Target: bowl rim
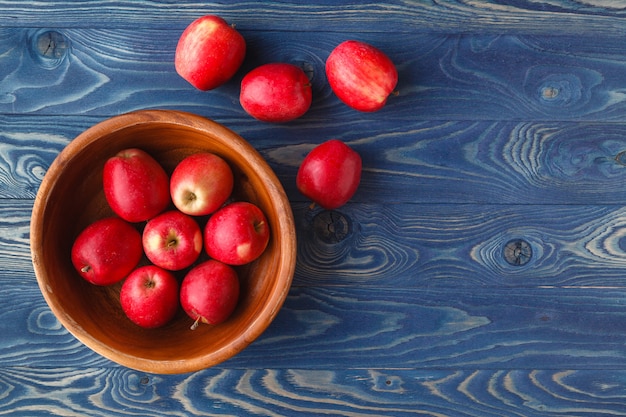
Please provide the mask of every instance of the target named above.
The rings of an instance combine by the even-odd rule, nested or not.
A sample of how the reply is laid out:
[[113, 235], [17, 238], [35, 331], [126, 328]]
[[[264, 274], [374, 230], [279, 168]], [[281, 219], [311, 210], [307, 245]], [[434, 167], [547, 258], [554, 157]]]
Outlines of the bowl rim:
[[[216, 365], [239, 353], [263, 333], [276, 316], [284, 303], [291, 286], [295, 270], [297, 250], [295, 223], [291, 207], [283, 187], [278, 178], [267, 162], [255, 148], [236, 132], [213, 120], [193, 113], [176, 110], [149, 109], [134, 111], [110, 117], [91, 126], [74, 138], [55, 158], [46, 173], [36, 194], [31, 216], [30, 234], [31, 257], [37, 283], [46, 302], [53, 313], [67, 331], [89, 348], [104, 357], [126, 367], [145, 372], [168, 374], [194, 372]], [[92, 142], [105, 133], [109, 135], [117, 131], [154, 122], [207, 132], [211, 135], [227, 136], [233, 140], [233, 148], [244, 150], [253, 157], [252, 165], [264, 170], [264, 183], [274, 185], [266, 189], [274, 205], [286, 215], [276, 227], [281, 233], [280, 245], [281, 257], [276, 273], [288, 278], [272, 286], [266, 303], [259, 309], [258, 314], [249, 324], [242, 333], [229, 344], [210, 354], [191, 359], [154, 360], [127, 354], [111, 348], [92, 336], [64, 312], [56, 296], [48, 286], [47, 272], [40, 260], [43, 246], [43, 220], [50, 191], [54, 188], [59, 176], [67, 162], [67, 157]]]

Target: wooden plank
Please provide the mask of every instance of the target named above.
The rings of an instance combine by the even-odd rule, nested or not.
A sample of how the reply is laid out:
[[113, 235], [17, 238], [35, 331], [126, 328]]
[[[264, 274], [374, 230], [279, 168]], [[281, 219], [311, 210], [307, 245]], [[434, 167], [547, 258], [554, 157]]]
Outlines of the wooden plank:
[[333, 137], [342, 139], [362, 155], [364, 167], [362, 182], [352, 201], [360, 203], [380, 202], [384, 204], [406, 203], [505, 204], [535, 205], [570, 204], [623, 204], [621, 189], [626, 179], [624, 152], [626, 148], [626, 129], [622, 123], [506, 122], [435, 121], [431, 122], [408, 122], [392, 126], [370, 122], [352, 123], [333, 125], [324, 129], [324, 136], [320, 137], [319, 126], [305, 126], [282, 131], [268, 129], [257, 131], [250, 127], [233, 124], [233, 128], [257, 146], [279, 174], [292, 200], [301, 200], [295, 188], [294, 178], [301, 161], [314, 145]]
[[224, 365], [230, 367], [248, 367], [257, 360], [269, 369], [295, 363], [304, 368], [326, 369], [341, 368], [374, 368], [485, 369], [624, 369], [623, 337], [625, 330], [624, 290], [605, 288], [569, 288], [499, 289], [487, 287], [434, 289], [374, 288], [309, 288], [295, 287], [290, 293], [287, 303], [265, 334], [251, 347]]
[[450, 416], [499, 417], [504, 416], [545, 417], [566, 415], [623, 416], [625, 371], [554, 370], [475, 370], [461, 371], [365, 369], [361, 370], [257, 369], [214, 369], [182, 376], [160, 376], [138, 373], [128, 369], [90, 368], [47, 368], [11, 367], [0, 369], [0, 385], [4, 390], [0, 413], [27, 415], [42, 415], [46, 413], [68, 416], [125, 416], [129, 415], [162, 416], [166, 409], [169, 416], [271, 415], [392, 416], [424, 416], [439, 417]]
[[[287, 125], [292, 126], [367, 122], [390, 128], [418, 120], [505, 120], [622, 122], [626, 115], [626, 103], [623, 92], [623, 75], [626, 71], [626, 64], [621, 56], [622, 40], [608, 37], [552, 36], [501, 36], [398, 33], [384, 38], [374, 34], [364, 34], [358, 38], [372, 43], [386, 52], [399, 67], [398, 97], [391, 97], [386, 107], [378, 113], [359, 113], [340, 103], [331, 91], [325, 78], [324, 63], [331, 50], [348, 36], [343, 32], [279, 32], [243, 31], [250, 46], [244, 66], [228, 84], [209, 92], [199, 92], [176, 74], [173, 63], [178, 32], [174, 30], [119, 30], [71, 29], [56, 31], [27, 28], [0, 29], [0, 52], [4, 58], [0, 73], [0, 114], [86, 114], [105, 116], [145, 108], [173, 108], [205, 114], [218, 119], [230, 118], [249, 119], [238, 102], [240, 80], [247, 71], [262, 63], [277, 61], [290, 62], [303, 67], [311, 77], [314, 96], [312, 108], [302, 119]], [[49, 51], [50, 37], [54, 37], [55, 50]]]
[[[5, 64], [0, 71], [0, 113], [13, 114], [33, 113], [62, 115], [83, 114], [106, 116], [144, 108], [173, 108], [200, 113], [209, 113], [213, 118], [232, 117], [250, 119], [239, 104], [239, 86], [244, 74], [262, 63], [278, 61], [291, 62], [304, 68], [311, 77], [315, 96], [315, 104], [309, 117], [313, 120], [332, 116], [336, 109], [349, 110], [335, 98], [327, 84], [324, 71], [324, 61], [334, 47], [347, 38], [345, 34], [333, 33], [308, 34], [297, 32], [270, 32], [243, 31], [248, 45], [246, 60], [238, 73], [229, 83], [209, 92], [198, 91], [179, 76], [174, 69], [174, 53], [180, 32], [173, 30], [109, 30], [79, 29], [58, 30], [9, 28], [0, 30], [0, 50]], [[413, 60], [414, 50], [393, 52], [392, 43], [380, 43], [379, 47], [386, 49], [396, 62]], [[401, 36], [405, 43], [414, 40], [410, 35]], [[57, 46], [50, 51], [51, 43]], [[39, 94], [43, 88], [47, 94]], [[375, 40], [366, 36], [364, 40]], [[159, 39], [157, 46], [153, 39]]]
[[[0, 282], [7, 284], [15, 282], [29, 282], [34, 283], [34, 273], [31, 260], [30, 243], [30, 217], [33, 204], [32, 200], [10, 200], [0, 199], [0, 263], [1, 267], [0, 278]], [[4, 292], [10, 297], [10, 290], [0, 290], [0, 293]]]
[[[623, 342], [626, 332], [625, 288], [570, 288], [497, 288], [485, 286], [450, 288], [354, 287], [322, 285], [315, 287], [293, 286], [284, 306], [264, 334], [241, 353], [219, 366], [224, 369], [293, 368], [295, 364], [304, 369], [429, 369], [438, 370], [507, 369], [567, 369], [626, 370]], [[48, 308], [34, 281], [3, 278], [3, 282], [11, 282], [0, 290], [0, 369], [28, 365], [37, 369], [56, 367], [111, 367], [112, 363], [86, 348], [63, 329]]]
[[[424, 287], [521, 287], [564, 286], [593, 287], [597, 286], [624, 287], [624, 274], [626, 270], [626, 208], [617, 206], [504, 206], [466, 205], [349, 205], [336, 214], [343, 219], [335, 219], [336, 234], [324, 235], [329, 220], [323, 217], [321, 209], [311, 211], [305, 203], [294, 207], [299, 243], [295, 285], [317, 286], [322, 285], [394, 286], [399, 288]], [[0, 261], [7, 281], [33, 279], [29, 243], [30, 200], [2, 201], [0, 205]], [[507, 254], [507, 245], [512, 242], [523, 242], [530, 251], [524, 256]]]
[[[620, 206], [588, 206], [442, 205], [419, 205], [401, 204], [389, 205], [353, 204], [336, 211], [334, 219], [323, 217], [323, 210], [311, 210], [305, 205], [298, 206], [295, 211], [298, 227], [299, 248], [296, 275], [296, 284], [313, 286], [328, 285], [418, 287], [492, 287], [599, 286], [623, 287], [626, 270], [626, 210]], [[515, 253], [515, 244], [526, 245], [525, 253]]]
[[622, 36], [625, 32], [623, 4], [618, 0], [575, 2], [567, 0], [551, 0], [549, 4], [528, 0], [502, 2], [494, 0], [460, 2], [455, 0], [425, 1], [412, 0], [408, 1], [392, 0], [385, 3], [323, 0], [310, 1], [250, 2], [200, 2], [195, 0], [177, 1], [174, 8], [159, 2], [135, 1], [131, 0], [75, 2], [63, 1], [45, 1], [45, 7], [34, 7], [19, 0], [2, 1], [3, 18], [0, 24], [5, 27], [47, 27], [52, 21], [59, 27], [124, 28], [150, 27], [159, 29], [175, 27], [181, 30], [193, 19], [206, 13], [218, 13], [244, 29], [293, 30], [316, 32], [322, 31], [365, 32], [413, 31], [417, 33], [425, 31], [468, 33], [554, 33], [556, 27], [560, 33], [577, 34], [584, 28], [585, 34]]
[[[224, 118], [218, 120], [244, 137], [261, 152], [278, 175], [292, 202], [306, 201], [296, 188], [295, 177], [299, 166], [305, 155], [316, 145], [331, 138], [341, 138], [359, 152], [364, 160], [364, 170], [360, 187], [352, 201], [367, 204], [508, 204], [523, 206], [532, 205], [626, 205], [626, 193], [619, 192], [626, 180], [626, 123], [524, 122], [416, 121], [396, 125], [362, 121], [330, 124], [320, 134], [320, 123], [276, 126], [250, 120]], [[59, 152], [77, 135], [104, 118], [81, 116], [66, 116], [56, 119], [54, 126], [50, 126], [49, 119], [42, 115], [27, 116], [0, 116], [1, 129], [0, 134], [0, 194], [2, 198], [33, 199], [47, 169]], [[210, 117], [210, 111], [205, 110], [202, 115]]]

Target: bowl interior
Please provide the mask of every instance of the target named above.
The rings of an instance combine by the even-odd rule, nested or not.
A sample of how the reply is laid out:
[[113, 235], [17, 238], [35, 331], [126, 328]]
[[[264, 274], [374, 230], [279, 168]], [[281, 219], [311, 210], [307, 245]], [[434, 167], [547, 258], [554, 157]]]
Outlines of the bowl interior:
[[[226, 360], [246, 347], [268, 326], [280, 308], [289, 289], [295, 266], [295, 231], [292, 213], [284, 191], [275, 175], [257, 151], [235, 133], [218, 124], [195, 115], [168, 111], [144, 111], [115, 117], [90, 128], [68, 145], [55, 160], [43, 181], [36, 199], [31, 224], [31, 241], [34, 267], [41, 290], [51, 309], [66, 328], [87, 346], [106, 357], [131, 368], [158, 373], [178, 373], [199, 370]], [[229, 320], [217, 326], [200, 325], [194, 330], [189, 329], [193, 321], [180, 309], [175, 319], [167, 326], [157, 329], [142, 329], [126, 319], [119, 303], [120, 284], [107, 287], [94, 286], [81, 278], [73, 268], [70, 256], [72, 243], [81, 230], [95, 220], [113, 214], [106, 202], [102, 188], [102, 169], [106, 160], [119, 151], [131, 147], [141, 148], [154, 156], [170, 174], [176, 164], [186, 156], [201, 151], [210, 151], [223, 157], [232, 167], [235, 177], [234, 199], [256, 203], [265, 213], [271, 228], [271, 240], [264, 254], [253, 263], [237, 268], [241, 284], [239, 305]]]

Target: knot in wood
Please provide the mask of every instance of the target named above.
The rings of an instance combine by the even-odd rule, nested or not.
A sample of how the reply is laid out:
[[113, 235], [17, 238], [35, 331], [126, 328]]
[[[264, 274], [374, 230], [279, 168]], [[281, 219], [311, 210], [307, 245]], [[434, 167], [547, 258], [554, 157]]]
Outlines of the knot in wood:
[[515, 239], [510, 241], [506, 244], [504, 248], [503, 255], [507, 263], [514, 266], [520, 266], [524, 265], [528, 263], [532, 257], [532, 248], [529, 243], [524, 240], [520, 239]]
[[64, 35], [56, 31], [49, 30], [38, 33], [34, 38], [31, 47], [40, 64], [47, 68], [54, 68], [62, 63], [69, 51], [69, 42]]
[[555, 87], [549, 86], [547, 86], [542, 89], [541, 93], [543, 98], [549, 100], [555, 99], [558, 95], [559, 93], [559, 89]]
[[620, 152], [615, 156], [615, 160], [618, 164], [626, 166], [626, 150]]
[[313, 230], [316, 237], [323, 242], [329, 244], [334, 244], [342, 241], [351, 233], [351, 228], [349, 220], [342, 214], [333, 210], [324, 210], [315, 215], [313, 219]]

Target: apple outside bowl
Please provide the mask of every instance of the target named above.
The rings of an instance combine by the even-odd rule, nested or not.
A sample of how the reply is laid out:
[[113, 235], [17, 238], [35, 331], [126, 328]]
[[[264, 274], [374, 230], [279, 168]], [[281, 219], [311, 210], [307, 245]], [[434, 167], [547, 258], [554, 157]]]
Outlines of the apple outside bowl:
[[[31, 242], [32, 260], [39, 287], [49, 307], [64, 327], [87, 347], [118, 364], [140, 371], [168, 374], [193, 372], [219, 364], [240, 352], [264, 332], [280, 310], [291, 285], [296, 259], [296, 236], [293, 216], [285, 191], [271, 168], [257, 151], [236, 133], [213, 121], [190, 113], [164, 110], [143, 110], [114, 117], [93, 126], [74, 139], [58, 156], [47, 171], [36, 197], [31, 218]], [[105, 200], [102, 184], [102, 168], [107, 159], [123, 149], [133, 147], [142, 148], [158, 160], [170, 175], [177, 163], [186, 156], [200, 151], [210, 151], [222, 157], [230, 164], [235, 176], [233, 199], [249, 201], [259, 206], [266, 214], [271, 230], [270, 242], [262, 256], [250, 264], [236, 268], [240, 279], [241, 293], [237, 308], [227, 321], [218, 325], [201, 325], [191, 331], [192, 320], [180, 309], [173, 321], [164, 327], [156, 329], [144, 329], [131, 322], [123, 313], [119, 300], [120, 283], [110, 286], [96, 286], [82, 279], [72, 266], [70, 254], [72, 243], [80, 231], [93, 221], [113, 214]]]

